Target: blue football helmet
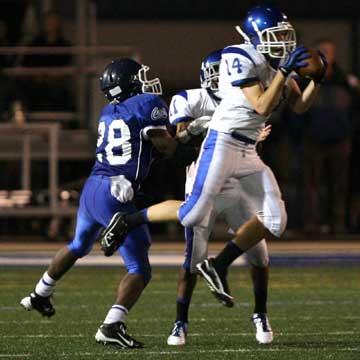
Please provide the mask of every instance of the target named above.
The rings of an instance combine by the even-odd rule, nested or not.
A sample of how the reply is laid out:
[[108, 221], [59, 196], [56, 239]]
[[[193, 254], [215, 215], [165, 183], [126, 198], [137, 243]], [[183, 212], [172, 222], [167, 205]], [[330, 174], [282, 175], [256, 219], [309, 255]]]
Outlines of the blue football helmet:
[[296, 48], [296, 34], [294, 29], [288, 20], [287, 16], [277, 8], [271, 5], [259, 5], [248, 11], [242, 30], [238, 25], [236, 29], [243, 37], [246, 44], [253, 44], [256, 49], [261, 53], [266, 54], [270, 57], [280, 59], [284, 58]]
[[208, 90], [211, 93], [217, 97], [219, 97], [219, 87], [218, 83], [219, 77], [219, 68], [221, 57], [222, 49], [211, 52], [205, 58], [201, 64], [200, 79], [201, 87]]
[[143, 93], [150, 93], [158, 95], [162, 95], [162, 87], [159, 79], [157, 78], [150, 80], [147, 79], [147, 73], [150, 69], [147, 65], [141, 65], [132, 59], [126, 58], [114, 60], [106, 66], [100, 78], [100, 86], [106, 97], [110, 102], [115, 101], [120, 102], [125, 100], [130, 97]]

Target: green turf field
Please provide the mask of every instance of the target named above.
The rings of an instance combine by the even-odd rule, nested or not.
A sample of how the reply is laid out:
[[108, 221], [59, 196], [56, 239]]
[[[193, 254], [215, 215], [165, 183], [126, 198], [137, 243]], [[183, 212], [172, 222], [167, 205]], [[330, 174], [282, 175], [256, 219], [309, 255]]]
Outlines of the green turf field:
[[43, 319], [36, 313], [23, 311], [19, 305], [19, 300], [29, 292], [43, 272], [43, 268], [2, 268], [0, 274], [0, 359], [187, 359], [274, 359], [278, 360], [315, 359], [360, 359], [360, 267], [332, 268], [272, 268], [271, 273], [271, 288], [269, 302], [269, 315], [276, 338], [271, 346], [257, 345], [249, 319], [252, 312], [252, 298], [250, 281], [246, 268], [233, 268], [229, 280], [238, 304], [232, 309], [222, 307], [212, 296], [201, 280], [194, 297], [191, 310], [190, 333], [187, 346], [181, 348], [166, 346], [166, 339], [175, 315], [176, 281], [177, 268], [154, 268], [153, 279], [140, 301], [131, 313], [128, 322], [130, 333], [147, 346], [141, 350], [117, 350], [110, 347], [97, 344], [94, 339], [94, 335], [113, 301], [115, 288], [122, 273], [115, 268], [78, 268], [72, 270], [58, 286], [55, 297], [57, 314], [50, 320]]

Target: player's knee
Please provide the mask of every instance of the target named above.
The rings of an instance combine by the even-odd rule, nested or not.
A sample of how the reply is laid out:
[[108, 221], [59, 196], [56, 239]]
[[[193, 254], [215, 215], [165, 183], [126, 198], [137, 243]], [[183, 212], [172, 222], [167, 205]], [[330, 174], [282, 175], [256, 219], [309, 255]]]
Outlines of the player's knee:
[[254, 267], [264, 268], [268, 267], [269, 263], [269, 258], [268, 254], [260, 254], [262, 255], [258, 255], [250, 257], [249, 261], [251, 265], [256, 266]]
[[68, 248], [77, 258], [81, 258], [85, 256], [90, 253], [91, 249], [92, 249], [92, 245], [87, 244], [76, 241], [72, 241], [68, 246]]
[[287, 222], [287, 215], [284, 203], [281, 199], [277, 205], [266, 209], [258, 215], [259, 219], [263, 224], [274, 236], [279, 237], [282, 235], [286, 228]]
[[206, 216], [207, 212], [206, 201], [199, 201], [199, 193], [194, 193], [182, 204], [180, 208], [178, 213], [179, 219], [181, 223], [184, 227], [191, 228], [198, 226], [203, 222]]
[[148, 266], [135, 266], [128, 269], [128, 273], [131, 274], [137, 274], [142, 275], [144, 283], [144, 288], [149, 283], [152, 277], [152, 271], [150, 265]]
[[187, 214], [183, 216], [180, 216], [180, 220], [181, 224], [185, 227], [189, 227], [191, 228], [198, 225], [202, 219], [199, 215], [193, 214]]
[[183, 212], [179, 211], [179, 218], [180, 222], [184, 227], [189, 228], [200, 227], [204, 227], [208, 226], [210, 217], [210, 212], [208, 211], [202, 210], [204, 211], [197, 211], [200, 209], [196, 209], [196, 211]]

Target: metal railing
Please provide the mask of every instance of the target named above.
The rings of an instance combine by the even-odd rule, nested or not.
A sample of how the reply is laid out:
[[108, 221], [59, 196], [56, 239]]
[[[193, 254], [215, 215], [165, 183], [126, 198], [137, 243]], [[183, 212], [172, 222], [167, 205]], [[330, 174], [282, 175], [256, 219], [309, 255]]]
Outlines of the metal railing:
[[[50, 195], [49, 202], [49, 207], [44, 208], [40, 213], [46, 215], [55, 215], [58, 211], [58, 156], [59, 124], [54, 123], [46, 124], [0, 124], [0, 138], [3, 136], [9, 137], [14, 136], [18, 139], [21, 139], [22, 146], [21, 167], [22, 190], [31, 190], [31, 163], [32, 157], [31, 140], [34, 135], [44, 135], [48, 137], [49, 147], [48, 157], [49, 181], [49, 191]], [[3, 209], [0, 208], [0, 215], [7, 216], [9, 215], [9, 208]], [[19, 214], [24, 213], [23, 208], [15, 208], [13, 212]], [[0, 153], [0, 159], [7, 159], [9, 154], [4, 153]], [[33, 209], [28, 207], [25, 211], [26, 214], [32, 214]], [[13, 159], [17, 154], [11, 154]]]
[[[103, 68], [112, 58], [126, 56], [140, 61], [140, 54], [131, 47], [117, 46], [98, 46], [46, 47], [0, 47], [0, 55], [43, 55], [66, 54], [74, 55], [73, 66], [57, 67], [26, 67], [18, 66], [3, 68], [1, 73], [10, 78], [48, 76], [60, 77], [73, 76], [76, 81], [76, 112], [46, 110], [27, 113], [25, 117], [33, 123], [16, 124], [12, 123], [0, 124], [0, 139], [6, 139], [6, 141], [21, 142], [21, 150], [15, 146], [3, 149], [0, 153], [0, 160], [21, 160], [21, 190], [31, 190], [31, 165], [33, 159], [38, 158], [38, 154], [33, 151], [34, 142], [39, 135], [48, 137], [48, 144], [40, 150], [44, 152], [41, 157], [48, 159], [49, 189], [49, 202], [48, 206], [0, 207], [0, 217], [17, 216], [41, 216], [73, 216], [77, 210], [74, 206], [64, 207], [59, 204], [59, 151], [60, 121], [70, 121], [77, 120], [80, 128], [94, 130], [97, 118], [102, 102], [102, 98], [98, 88], [98, 82], [97, 77]], [[92, 116], [94, 120], [87, 123], [86, 119]], [[74, 148], [74, 156], [76, 159], [76, 152]], [[91, 108], [87, 109], [87, 103]]]
[[[74, 55], [74, 60], [72, 66], [52, 67], [28, 67], [18, 66], [3, 68], [2, 73], [7, 76], [12, 78], [45, 76], [54, 77], [64, 77], [71, 76], [75, 78], [76, 86], [76, 112], [71, 115], [78, 120], [79, 127], [83, 128], [88, 127], [87, 120], [89, 117], [89, 112], [87, 108], [87, 103], [94, 105], [94, 101], [98, 101], [96, 94], [92, 93], [93, 87], [89, 85], [89, 80], [94, 79], [110, 59], [117, 57], [128, 56], [140, 62], [140, 56], [139, 52], [128, 46], [80, 46], [58, 47], [35, 47], [20, 46], [16, 47], [0, 47], [0, 55], [15, 55], [19, 56], [32, 55]], [[15, 65], [22, 62], [20, 61], [15, 61]]]

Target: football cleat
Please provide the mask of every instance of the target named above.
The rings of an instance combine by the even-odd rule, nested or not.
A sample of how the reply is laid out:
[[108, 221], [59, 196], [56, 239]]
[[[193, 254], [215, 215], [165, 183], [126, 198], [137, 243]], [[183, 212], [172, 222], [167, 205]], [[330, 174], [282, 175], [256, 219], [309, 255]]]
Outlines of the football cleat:
[[95, 340], [99, 343], [101, 343], [105, 345], [109, 344], [123, 349], [128, 348], [143, 348], [143, 343], [139, 342], [130, 336], [127, 332], [126, 325], [122, 322], [115, 322], [117, 323], [106, 324], [102, 324], [99, 328], [95, 336]]
[[30, 294], [30, 295], [26, 297], [21, 300], [20, 305], [25, 309], [29, 311], [30, 311], [34, 309], [44, 316], [50, 317], [54, 315], [55, 313], [55, 309], [52, 304], [50, 300], [50, 296], [48, 297], [43, 297], [37, 294], [33, 290]]
[[100, 242], [102, 251], [103, 251], [105, 256], [110, 256], [120, 247], [128, 233], [128, 225], [124, 219], [125, 213], [117, 212], [113, 216], [109, 224], [100, 234], [98, 238]]
[[225, 274], [219, 274], [216, 269], [214, 263], [214, 259], [210, 258], [203, 261], [203, 262], [196, 265], [197, 270], [204, 279], [209, 287], [214, 296], [225, 306], [229, 307], [233, 307], [234, 303], [234, 299], [229, 293], [229, 288]]
[[174, 324], [169, 336], [167, 340], [167, 344], [169, 345], [173, 345], [177, 346], [180, 345], [184, 345], [186, 344], [186, 340], [188, 329], [188, 325], [186, 322], [180, 321], [176, 321]]
[[264, 313], [254, 313], [251, 318], [251, 320], [253, 324], [256, 331], [256, 340], [261, 344], [270, 344], [273, 340], [273, 332], [270, 325], [267, 315]]

